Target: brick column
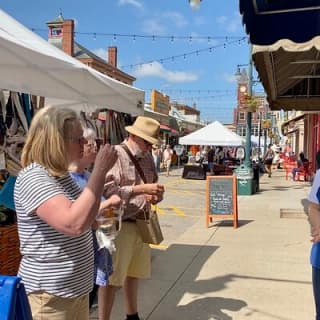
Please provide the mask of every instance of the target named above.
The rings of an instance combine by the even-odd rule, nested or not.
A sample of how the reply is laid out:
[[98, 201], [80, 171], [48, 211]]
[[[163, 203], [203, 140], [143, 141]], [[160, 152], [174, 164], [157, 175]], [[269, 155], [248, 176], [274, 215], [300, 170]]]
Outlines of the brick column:
[[63, 31], [62, 48], [64, 52], [71, 56], [73, 56], [74, 48], [74, 21], [72, 20], [67, 20], [63, 21]]
[[116, 68], [117, 66], [117, 47], [109, 47], [108, 50], [108, 63], [114, 67]]

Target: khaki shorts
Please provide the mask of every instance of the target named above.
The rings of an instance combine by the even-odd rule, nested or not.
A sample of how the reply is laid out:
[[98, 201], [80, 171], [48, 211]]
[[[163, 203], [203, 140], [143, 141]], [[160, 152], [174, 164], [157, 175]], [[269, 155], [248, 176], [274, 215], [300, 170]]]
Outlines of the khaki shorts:
[[34, 320], [50, 319], [51, 320], [68, 320], [72, 319], [83, 320], [89, 320], [89, 295], [87, 295], [75, 298], [65, 298], [56, 296], [43, 291], [29, 293], [28, 297], [32, 313], [33, 319]]
[[135, 222], [123, 222], [119, 233], [115, 240], [116, 251], [112, 254], [113, 262], [113, 272], [109, 279], [109, 285], [122, 287], [127, 276], [137, 278], [149, 278], [151, 274], [151, 254], [149, 244], [143, 243]]

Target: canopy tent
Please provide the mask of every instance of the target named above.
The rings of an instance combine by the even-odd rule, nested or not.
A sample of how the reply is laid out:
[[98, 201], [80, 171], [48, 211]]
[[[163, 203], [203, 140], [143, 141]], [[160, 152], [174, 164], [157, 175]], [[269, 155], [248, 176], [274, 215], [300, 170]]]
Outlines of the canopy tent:
[[[266, 138], [266, 142], [265, 139], [265, 138], [266, 137], [262, 136], [260, 138], [260, 148], [263, 148], [265, 144], [266, 146], [269, 145], [271, 141], [269, 137]], [[251, 141], [254, 146], [257, 147], [259, 146], [259, 137], [257, 136], [253, 136], [253, 134], [251, 137]]]
[[319, 63], [320, 45], [320, 35], [304, 43], [295, 43], [287, 39], [280, 40], [269, 46], [253, 46], [253, 60], [267, 95], [268, 102], [272, 110], [291, 110], [293, 109], [305, 111], [310, 111], [319, 110], [320, 102], [320, 67]]
[[66, 54], [26, 28], [0, 9], [0, 67], [1, 71], [0, 84], [0, 88], [15, 91], [62, 100], [51, 100], [50, 105], [84, 106], [88, 112], [88, 110], [94, 111], [98, 108], [105, 108], [133, 114], [139, 114], [143, 113], [144, 98], [144, 91], [135, 88], [113, 79], [93, 69], [88, 67], [79, 61]]
[[179, 144], [186, 145], [205, 145], [226, 146], [239, 146], [244, 144], [245, 140], [241, 137], [227, 128], [223, 126], [220, 122], [216, 121], [190, 134], [183, 137], [179, 138]]
[[320, 16], [320, 0], [280, 0], [276, 1], [256, 0], [239, 0], [239, 6], [240, 12], [243, 16], [243, 22], [250, 37], [250, 43], [260, 45], [269, 45], [281, 39], [289, 39], [297, 43], [302, 43], [311, 39], [320, 34], [320, 26], [319, 22]]

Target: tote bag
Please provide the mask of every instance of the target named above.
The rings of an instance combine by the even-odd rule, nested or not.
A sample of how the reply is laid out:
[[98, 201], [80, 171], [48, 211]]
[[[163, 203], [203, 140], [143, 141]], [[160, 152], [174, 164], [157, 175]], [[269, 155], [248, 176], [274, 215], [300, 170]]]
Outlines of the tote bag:
[[159, 244], [163, 241], [163, 236], [158, 217], [157, 213], [155, 209], [150, 209], [150, 210], [147, 215], [146, 211], [143, 216], [139, 218], [139, 216], [136, 220], [137, 227], [141, 236], [143, 242], [145, 243], [158, 245]]

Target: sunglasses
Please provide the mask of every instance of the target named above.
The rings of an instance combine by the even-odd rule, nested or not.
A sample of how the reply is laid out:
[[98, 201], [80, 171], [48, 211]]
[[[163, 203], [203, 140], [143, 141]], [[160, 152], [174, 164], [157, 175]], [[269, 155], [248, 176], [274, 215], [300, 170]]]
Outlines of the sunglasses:
[[151, 147], [152, 145], [153, 144], [147, 141], [142, 138], [138, 137], [144, 144], [146, 147]]
[[75, 137], [69, 137], [67, 138], [73, 142], [73, 143], [82, 144], [86, 144], [87, 142], [87, 140], [82, 136], [77, 138]]

